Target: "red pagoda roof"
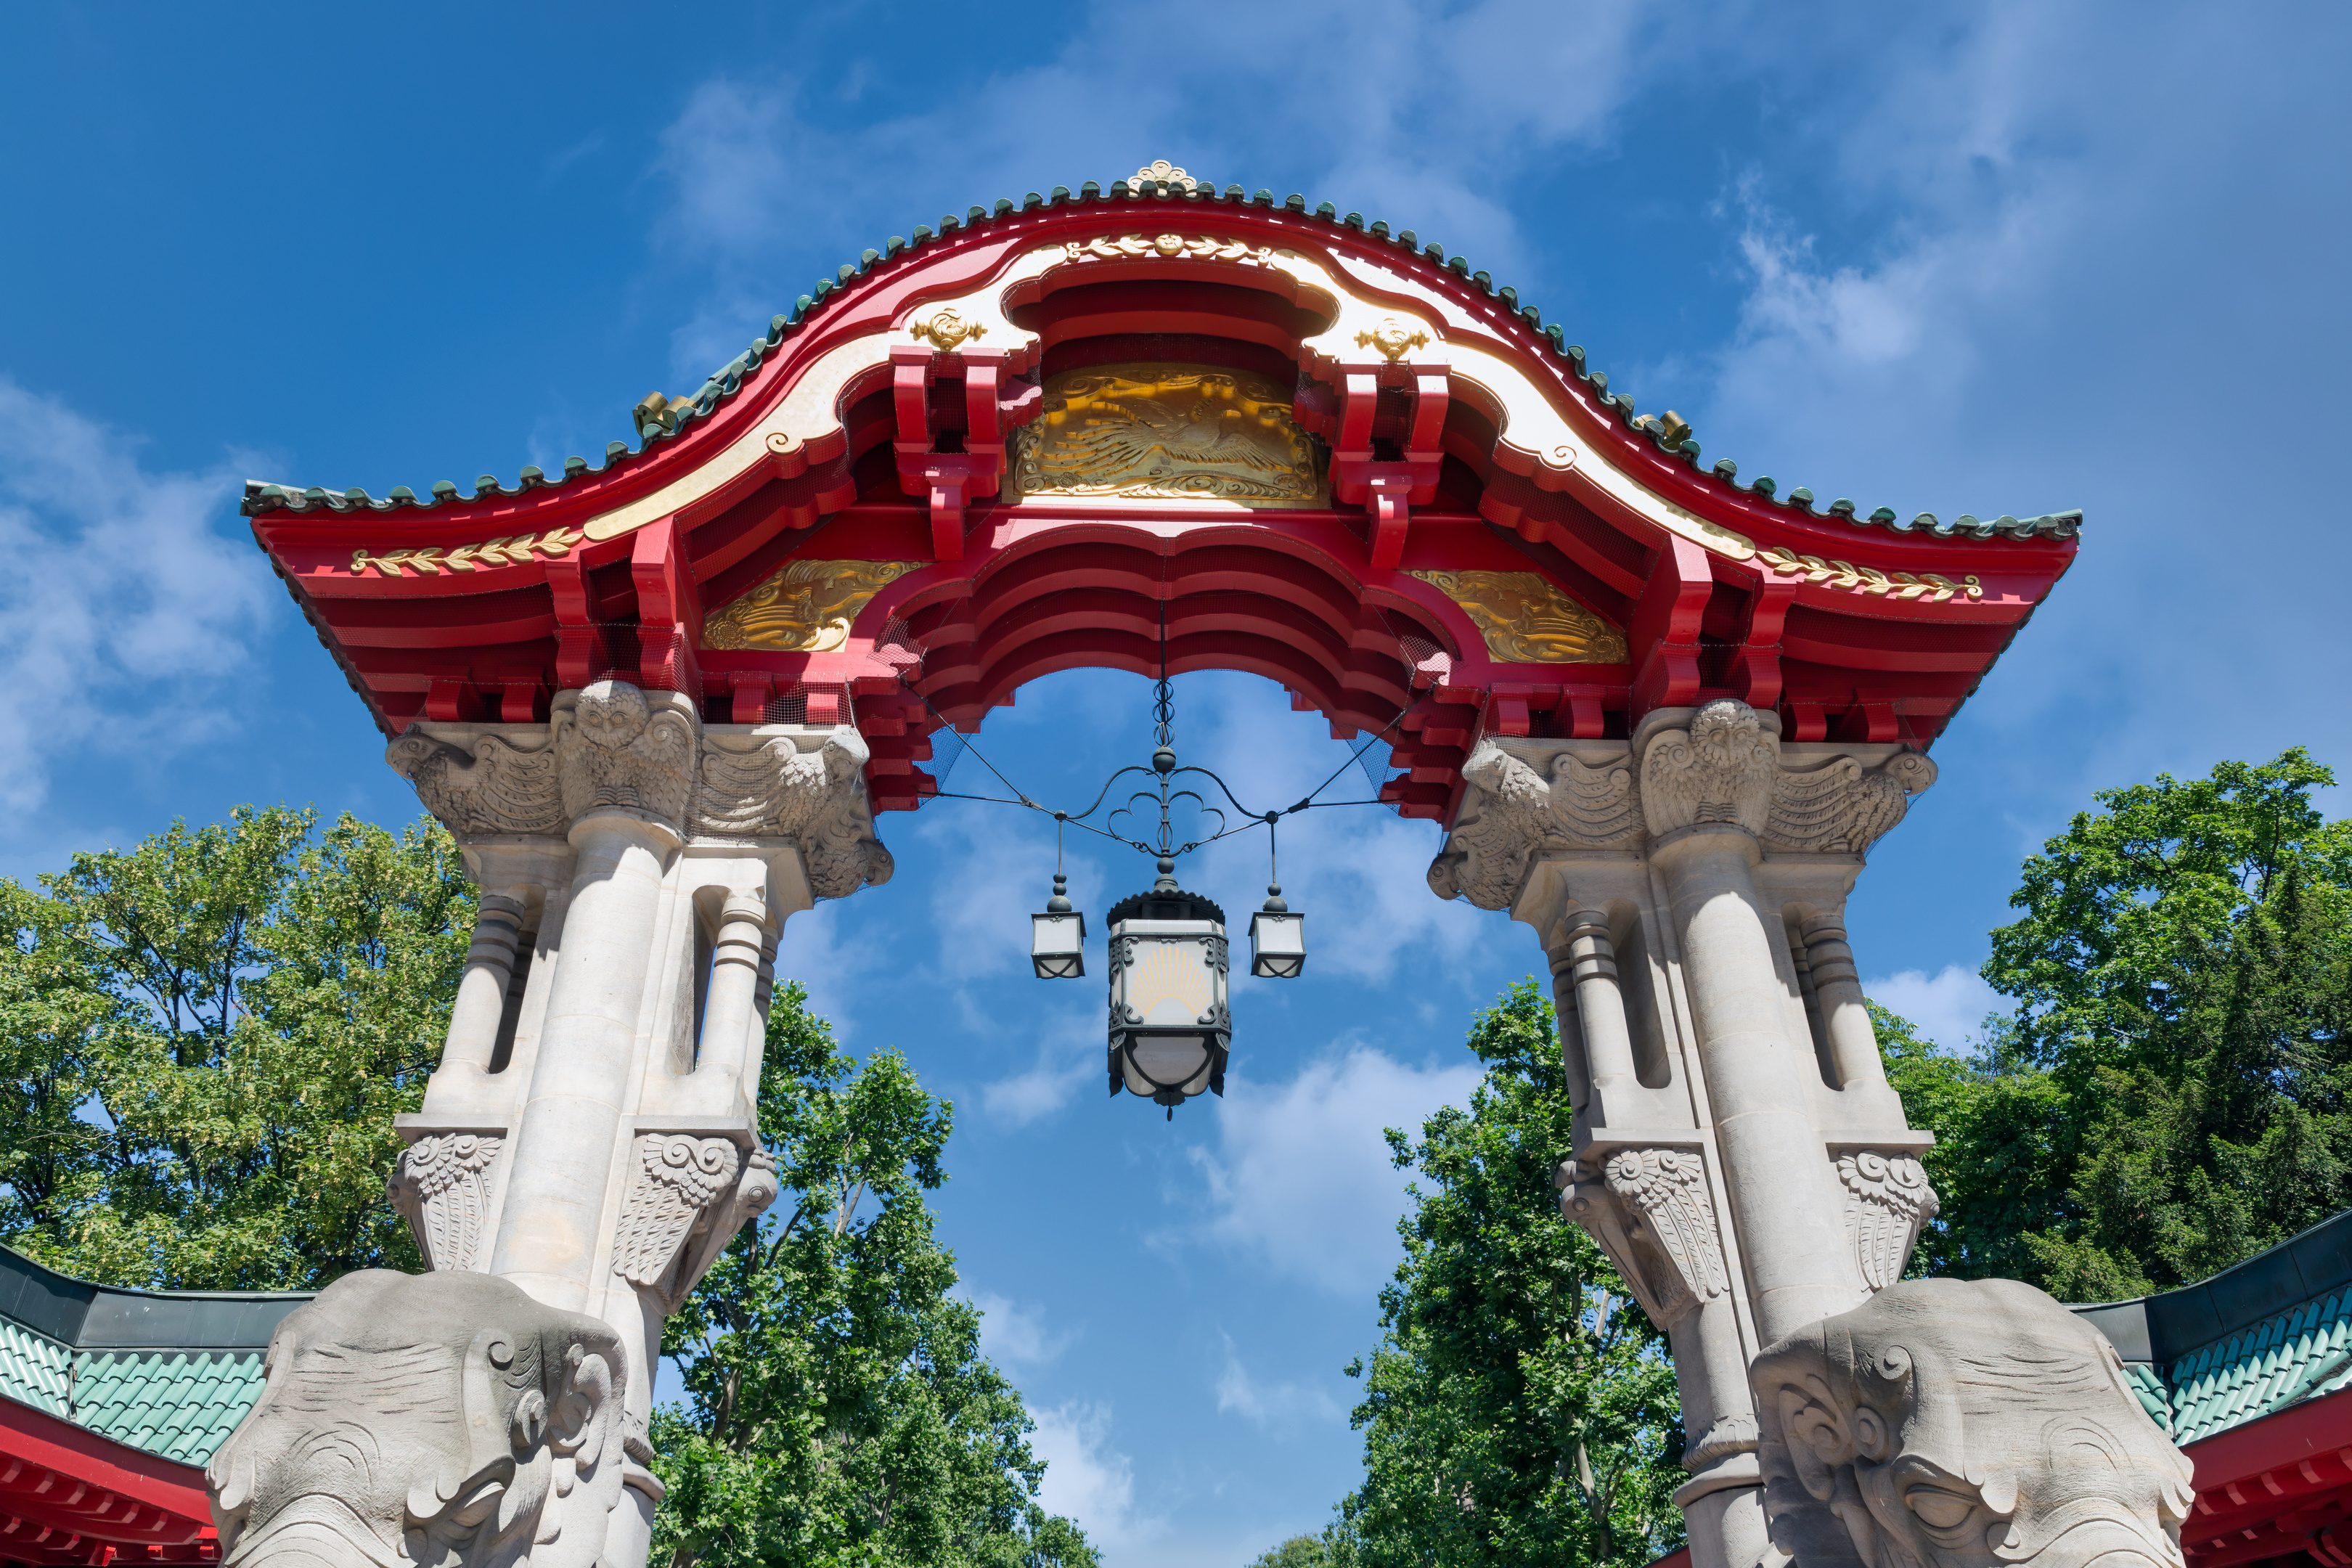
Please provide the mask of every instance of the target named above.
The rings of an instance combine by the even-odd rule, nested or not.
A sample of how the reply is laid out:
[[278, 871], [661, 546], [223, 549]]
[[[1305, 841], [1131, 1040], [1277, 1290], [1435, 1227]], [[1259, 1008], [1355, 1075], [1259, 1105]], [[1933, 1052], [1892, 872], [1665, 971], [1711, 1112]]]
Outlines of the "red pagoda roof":
[[[539, 721], [552, 692], [608, 676], [689, 693], [712, 722], [856, 721], [872, 745], [875, 805], [912, 807], [933, 787], [920, 767], [938, 726], [971, 729], [1024, 682], [1063, 668], [1244, 668], [1279, 681], [1341, 733], [1381, 733], [1396, 742], [1387, 797], [1410, 815], [1450, 817], [1467, 752], [1482, 734], [1620, 736], [1646, 710], [1728, 695], [1780, 710], [1786, 737], [1930, 743], [2072, 561], [2080, 515], [1909, 520], [1707, 467], [1678, 417], [1644, 416], [1530, 306], [1408, 231], [1154, 168], [1131, 180], [975, 209], [841, 268], [693, 395], [639, 405], [640, 447], [544, 474], [384, 498], [252, 483], [244, 506], [279, 574], [388, 735], [420, 719]], [[1089, 495], [1037, 484], [1044, 444], [1089, 424], [1069, 401], [1141, 367], [1181, 367], [1186, 392], [1313, 449], [1311, 488], [1281, 501], [1144, 488]], [[833, 631], [761, 641], [728, 606], [757, 601], [785, 619], [838, 591]]]

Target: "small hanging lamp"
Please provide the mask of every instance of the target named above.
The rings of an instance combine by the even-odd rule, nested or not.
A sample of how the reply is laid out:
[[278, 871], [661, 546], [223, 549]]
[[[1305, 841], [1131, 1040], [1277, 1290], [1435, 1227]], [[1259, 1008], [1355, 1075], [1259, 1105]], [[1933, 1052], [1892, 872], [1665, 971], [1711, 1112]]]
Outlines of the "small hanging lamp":
[[1273, 837], [1279, 811], [1264, 814], [1269, 835], [1269, 881], [1266, 899], [1261, 909], [1253, 914], [1250, 930], [1252, 959], [1251, 973], [1257, 978], [1295, 979], [1302, 973], [1306, 954], [1303, 932], [1304, 912], [1292, 911], [1282, 897]]
[[1054, 879], [1054, 891], [1045, 912], [1033, 914], [1033, 963], [1036, 977], [1043, 979], [1080, 978], [1084, 973], [1085, 915], [1076, 909], [1066, 895], [1067, 879], [1062, 868], [1060, 836], [1065, 815], [1057, 812], [1057, 863]]

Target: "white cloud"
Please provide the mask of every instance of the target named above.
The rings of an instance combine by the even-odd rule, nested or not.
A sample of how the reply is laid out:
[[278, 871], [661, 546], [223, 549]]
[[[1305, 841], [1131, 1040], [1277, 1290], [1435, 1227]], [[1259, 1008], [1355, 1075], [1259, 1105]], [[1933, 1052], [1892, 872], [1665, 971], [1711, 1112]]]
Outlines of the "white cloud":
[[[1187, 38], [1249, 38], [1247, 47], [1192, 50], [1137, 47], [1167, 29], [1162, 10], [1129, 0], [1089, 5], [1050, 56], [1027, 68], [926, 93], [918, 113], [839, 130], [842, 85], [812, 78], [718, 78], [702, 83], [662, 136], [656, 168], [671, 188], [673, 206], [656, 234], [684, 265], [709, 268], [712, 287], [700, 311], [673, 340], [677, 373], [703, 374], [808, 285], [778, 280], [779, 261], [826, 269], [891, 232], [1003, 195], [1122, 176], [1156, 155], [1223, 184], [1312, 183], [1317, 198], [1412, 225], [1423, 236], [1523, 277], [1528, 257], [1509, 206], [1517, 181], [1550, 162], [1605, 142], [1627, 94], [1651, 73], [1658, 13], [1593, 0], [1496, 0], [1444, 10], [1402, 0], [1308, 0], [1273, 8], [1242, 0], [1201, 0], [1183, 15]], [[1246, 108], [1245, 113], [1204, 113], [1204, 100]]]
[[1424, 1118], [1442, 1104], [1465, 1102], [1481, 1075], [1475, 1066], [1417, 1068], [1368, 1048], [1310, 1063], [1286, 1086], [1253, 1082], [1216, 1104], [1220, 1145], [1214, 1153], [1193, 1148], [1213, 1209], [1205, 1231], [1212, 1239], [1253, 1256], [1271, 1271], [1345, 1297], [1360, 1298], [1391, 1272], [1398, 1253], [1393, 1224], [1403, 1210], [1405, 1174], [1393, 1169], [1382, 1131], [1391, 1126], [1416, 1132]]
[[233, 511], [236, 485], [229, 471], [154, 473], [142, 467], [136, 440], [0, 376], [0, 549], [10, 567], [0, 587], [0, 643], [9, 650], [8, 679], [0, 688], [0, 806], [28, 813], [46, 799], [51, 767], [73, 752], [165, 754], [194, 741], [225, 716], [215, 701], [250, 663], [270, 588], [267, 569], [250, 545], [224, 539], [213, 521]]
[[1080, 1007], [1058, 1019], [1040, 1021], [1036, 1058], [1031, 1067], [1019, 1073], [984, 1084], [982, 1091], [982, 1108], [992, 1118], [1017, 1128], [1058, 1111], [1084, 1089], [1097, 1082], [1104, 1069], [1106, 1047], [1099, 1005]]
[[1033, 1413], [1036, 1426], [1029, 1440], [1033, 1450], [1048, 1466], [1041, 1484], [1040, 1501], [1047, 1511], [1075, 1519], [1098, 1548], [1109, 1553], [1139, 1545], [1164, 1532], [1166, 1521], [1139, 1514], [1135, 1506], [1133, 1464], [1125, 1453], [1110, 1447], [1111, 1411], [1108, 1405], [1072, 1401]]
[[1218, 1411], [1237, 1414], [1260, 1428], [1294, 1426], [1301, 1422], [1336, 1421], [1341, 1415], [1340, 1407], [1326, 1391], [1301, 1384], [1286, 1382], [1260, 1383], [1246, 1368], [1230, 1334], [1223, 1339], [1224, 1363], [1216, 1384]]
[[2008, 1011], [2008, 1002], [1974, 971], [1950, 963], [1933, 975], [1914, 968], [1864, 982], [1864, 989], [1868, 997], [1912, 1023], [1920, 1035], [1950, 1051], [1960, 1051], [1979, 1037], [1987, 1014]]
[[981, 1352], [999, 1365], [1007, 1369], [1043, 1366], [1057, 1359], [1078, 1336], [1075, 1329], [1054, 1334], [1046, 1330], [1043, 1308], [1023, 1305], [991, 1291], [973, 1289], [966, 1297], [982, 1313]]

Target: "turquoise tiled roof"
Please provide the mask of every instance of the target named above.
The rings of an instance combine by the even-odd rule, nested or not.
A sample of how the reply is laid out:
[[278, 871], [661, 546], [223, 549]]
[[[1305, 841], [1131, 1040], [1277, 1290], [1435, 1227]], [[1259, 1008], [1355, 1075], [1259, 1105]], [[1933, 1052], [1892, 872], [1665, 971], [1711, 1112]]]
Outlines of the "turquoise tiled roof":
[[72, 1419], [115, 1440], [190, 1465], [204, 1466], [257, 1400], [264, 1383], [262, 1353], [251, 1351], [82, 1352], [75, 1358]]
[[2187, 1443], [2242, 1424], [2294, 1403], [2352, 1385], [2352, 1292], [2339, 1291], [2317, 1301], [2300, 1303], [2255, 1325], [2180, 1358], [2165, 1370], [2170, 1389], [2171, 1429], [2177, 1442]]
[[2169, 1405], [2169, 1394], [2160, 1373], [2154, 1367], [2145, 1363], [2126, 1363], [2124, 1368], [2131, 1391], [2149, 1415], [2169, 1435], [2174, 1431]]
[[14, 1322], [0, 1318], [0, 1394], [50, 1414], [71, 1418], [68, 1406], [73, 1353], [68, 1347]]

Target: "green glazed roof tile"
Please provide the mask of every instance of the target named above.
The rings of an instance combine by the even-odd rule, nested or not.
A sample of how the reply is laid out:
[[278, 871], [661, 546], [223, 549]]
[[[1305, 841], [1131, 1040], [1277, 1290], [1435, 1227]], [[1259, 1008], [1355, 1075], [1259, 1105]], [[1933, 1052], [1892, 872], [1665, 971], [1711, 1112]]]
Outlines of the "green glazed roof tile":
[[2147, 1363], [2135, 1363], [2126, 1364], [2126, 1383], [2147, 1414], [2168, 1435], [2172, 1429], [2168, 1394], [2160, 1373]]
[[262, 1353], [255, 1351], [127, 1352], [80, 1354], [75, 1364], [72, 1418], [116, 1440], [180, 1462], [200, 1466], [207, 1462], [259, 1396], [263, 1385]]
[[65, 1346], [14, 1322], [0, 1318], [0, 1394], [49, 1414], [69, 1417], [68, 1408], [72, 1352]]
[[[2169, 1387], [2169, 1427], [2177, 1442], [2187, 1443], [2251, 1422], [2288, 1405], [2352, 1384], [2352, 1295], [2340, 1291], [2315, 1301], [2305, 1302], [2172, 1363], [2163, 1382]], [[2136, 1393], [2154, 1369], [2133, 1367]]]

